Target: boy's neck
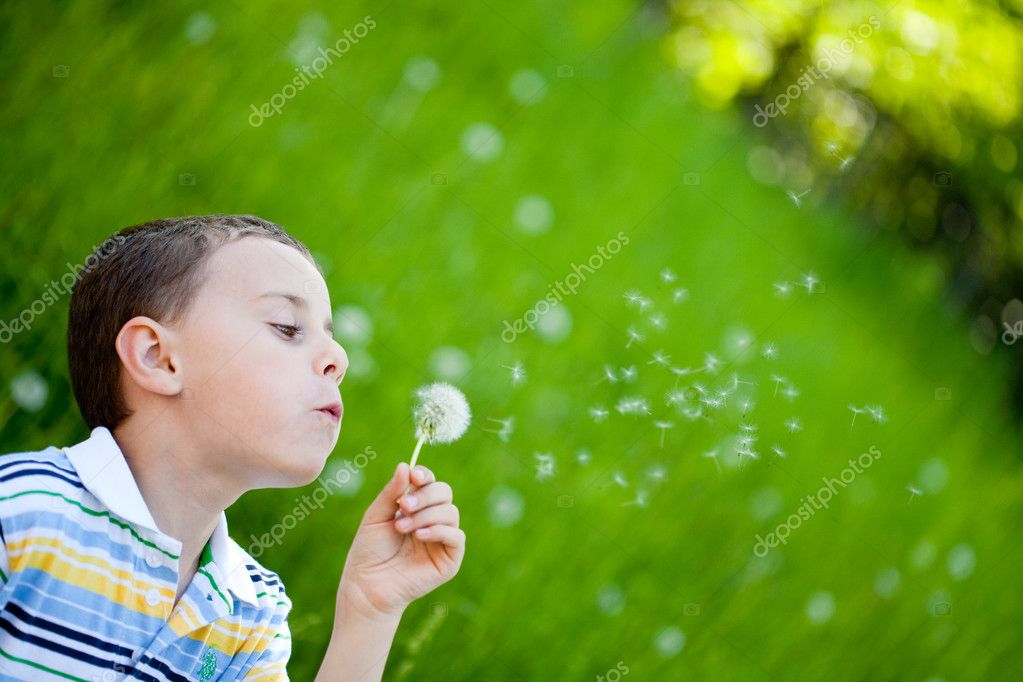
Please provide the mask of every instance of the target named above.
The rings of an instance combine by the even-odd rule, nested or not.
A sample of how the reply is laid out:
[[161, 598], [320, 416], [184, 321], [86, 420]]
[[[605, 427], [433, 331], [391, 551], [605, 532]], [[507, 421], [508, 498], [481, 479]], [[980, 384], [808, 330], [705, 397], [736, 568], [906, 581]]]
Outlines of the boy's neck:
[[150, 512], [160, 531], [182, 542], [179, 565], [179, 577], [188, 581], [179, 586], [179, 596], [190, 580], [203, 548], [209, 540], [223, 510], [235, 501], [242, 491], [232, 491], [231, 482], [220, 480], [204, 464], [213, 461], [211, 453], [197, 452], [193, 444], [179, 434], [166, 433], [152, 421], [143, 429], [135, 428], [129, 417], [111, 433], [121, 450]]

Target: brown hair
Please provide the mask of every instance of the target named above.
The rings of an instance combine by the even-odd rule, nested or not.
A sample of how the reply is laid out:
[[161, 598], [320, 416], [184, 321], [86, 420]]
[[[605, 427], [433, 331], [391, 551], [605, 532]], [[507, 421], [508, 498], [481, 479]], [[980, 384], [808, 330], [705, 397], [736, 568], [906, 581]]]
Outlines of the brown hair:
[[172, 323], [182, 315], [205, 279], [204, 265], [216, 248], [230, 241], [248, 236], [264, 237], [295, 248], [319, 269], [308, 248], [278, 225], [251, 215], [209, 215], [161, 219], [125, 228], [107, 240], [89, 256], [73, 287], [70, 305], [67, 338], [70, 377], [75, 397], [84, 420], [90, 429], [100, 426], [112, 429], [131, 414], [120, 391], [121, 361], [115, 350], [115, 340], [122, 326], [135, 316], [147, 316], [162, 323]]

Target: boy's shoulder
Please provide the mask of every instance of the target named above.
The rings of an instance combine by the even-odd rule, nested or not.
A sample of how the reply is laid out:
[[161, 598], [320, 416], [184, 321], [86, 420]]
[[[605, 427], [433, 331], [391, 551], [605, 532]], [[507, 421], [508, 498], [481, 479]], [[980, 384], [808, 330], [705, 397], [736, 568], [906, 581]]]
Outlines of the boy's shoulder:
[[42, 450], [0, 454], [0, 502], [4, 507], [7, 514], [35, 509], [48, 509], [53, 506], [56, 498], [75, 499], [84, 487], [79, 475], [63, 450], [52, 445]]

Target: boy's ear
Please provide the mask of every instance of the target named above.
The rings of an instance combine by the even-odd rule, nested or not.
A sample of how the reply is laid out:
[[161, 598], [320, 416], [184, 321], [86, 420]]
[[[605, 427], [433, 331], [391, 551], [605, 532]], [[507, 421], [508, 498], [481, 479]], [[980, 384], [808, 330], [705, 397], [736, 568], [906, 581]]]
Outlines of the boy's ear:
[[137, 316], [123, 325], [115, 340], [115, 349], [122, 362], [125, 371], [136, 384], [153, 393], [170, 396], [179, 394], [182, 390], [181, 376], [173, 346], [173, 332], [149, 317]]

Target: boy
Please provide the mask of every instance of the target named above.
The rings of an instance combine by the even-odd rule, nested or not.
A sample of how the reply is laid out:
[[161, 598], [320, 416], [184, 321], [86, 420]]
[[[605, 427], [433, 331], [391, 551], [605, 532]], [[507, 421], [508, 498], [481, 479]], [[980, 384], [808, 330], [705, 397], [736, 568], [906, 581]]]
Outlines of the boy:
[[[77, 445], [0, 457], [0, 680], [288, 680], [286, 666], [291, 650], [287, 617], [292, 605], [278, 576], [260, 565], [229, 537], [224, 510], [248, 489], [302, 486], [316, 480], [338, 439], [342, 412], [339, 387], [349, 363], [345, 352], [333, 337], [326, 283], [307, 248], [276, 225], [253, 216], [214, 215], [153, 221], [123, 230], [92, 256], [73, 287], [68, 326], [69, 370], [76, 400], [92, 436]], [[337, 587], [334, 629], [316, 680], [379, 680], [402, 612], [409, 603], [452, 578], [460, 567], [466, 543], [450, 488], [426, 469], [402, 463], [364, 514]]]

